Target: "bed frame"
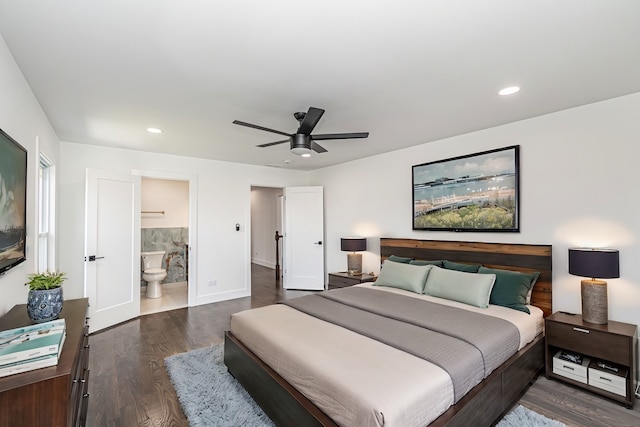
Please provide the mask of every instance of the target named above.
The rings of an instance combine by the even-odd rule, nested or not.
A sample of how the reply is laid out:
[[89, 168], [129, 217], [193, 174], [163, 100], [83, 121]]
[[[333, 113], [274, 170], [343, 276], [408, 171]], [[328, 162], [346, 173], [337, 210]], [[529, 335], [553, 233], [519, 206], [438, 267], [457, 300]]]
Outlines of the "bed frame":
[[[445, 259], [459, 263], [481, 264], [488, 267], [516, 270], [525, 272], [537, 271], [541, 273], [532, 293], [531, 303], [541, 308], [546, 316], [551, 313], [551, 293], [552, 249], [550, 245], [533, 245], [380, 238], [380, 251], [382, 260], [392, 255], [424, 260]], [[541, 371], [544, 365], [544, 336], [539, 336], [509, 359], [430, 425], [434, 426], [493, 425], [514, 405]], [[228, 331], [225, 335], [224, 361], [230, 372], [244, 387], [276, 425], [337, 426], [331, 419], [253, 353]]]

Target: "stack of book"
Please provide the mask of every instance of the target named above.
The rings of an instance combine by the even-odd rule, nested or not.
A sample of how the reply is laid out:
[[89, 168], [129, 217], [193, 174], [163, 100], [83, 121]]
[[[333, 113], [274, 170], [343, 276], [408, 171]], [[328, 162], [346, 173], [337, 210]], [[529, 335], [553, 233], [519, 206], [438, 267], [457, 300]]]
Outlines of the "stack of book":
[[6, 376], [41, 368], [57, 365], [66, 335], [66, 326], [64, 318], [52, 321], [8, 330], [0, 332], [0, 377]]

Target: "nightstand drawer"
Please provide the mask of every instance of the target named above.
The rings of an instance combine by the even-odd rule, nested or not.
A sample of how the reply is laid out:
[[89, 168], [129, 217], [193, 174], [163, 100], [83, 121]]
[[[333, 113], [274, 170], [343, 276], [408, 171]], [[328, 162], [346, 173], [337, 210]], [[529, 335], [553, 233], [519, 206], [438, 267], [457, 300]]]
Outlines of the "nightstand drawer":
[[345, 287], [354, 285], [360, 283], [360, 279], [356, 278], [349, 278], [331, 275], [330, 278], [330, 285], [334, 287]]
[[606, 371], [595, 367], [595, 363], [594, 361], [588, 371], [589, 379], [589, 385], [591, 385], [622, 396], [626, 396], [626, 380], [627, 370], [621, 367], [618, 373]]
[[586, 384], [588, 383], [588, 368], [590, 364], [590, 359], [583, 357], [582, 364], [579, 364], [564, 360], [559, 357], [560, 351], [553, 357], [553, 373]]
[[576, 352], [590, 355], [590, 356], [621, 364], [627, 364], [631, 358], [629, 341], [628, 337], [616, 335], [599, 331], [585, 327], [581, 327], [555, 322], [547, 322], [546, 332], [546, 338], [549, 345], [570, 349]]

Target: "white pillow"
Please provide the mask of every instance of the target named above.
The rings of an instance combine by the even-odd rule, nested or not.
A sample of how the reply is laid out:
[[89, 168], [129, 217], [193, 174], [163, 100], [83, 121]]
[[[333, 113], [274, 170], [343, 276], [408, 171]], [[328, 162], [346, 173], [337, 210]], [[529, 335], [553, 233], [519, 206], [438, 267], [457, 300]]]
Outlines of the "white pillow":
[[434, 266], [429, 273], [424, 290], [424, 293], [428, 295], [456, 301], [482, 308], [487, 308], [489, 303], [491, 292], [496, 278], [495, 274], [482, 274], [463, 272], [445, 269]]
[[374, 284], [376, 286], [384, 286], [398, 288], [417, 293], [422, 294], [427, 277], [433, 265], [427, 265], [421, 266], [395, 262], [387, 260], [383, 263], [382, 268], [378, 277]]

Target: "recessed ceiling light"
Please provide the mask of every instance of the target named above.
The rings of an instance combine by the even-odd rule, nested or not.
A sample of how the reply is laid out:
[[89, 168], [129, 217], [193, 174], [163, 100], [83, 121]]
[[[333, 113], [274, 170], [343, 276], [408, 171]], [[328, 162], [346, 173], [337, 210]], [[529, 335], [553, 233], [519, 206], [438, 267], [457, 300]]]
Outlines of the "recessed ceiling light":
[[499, 95], [503, 96], [515, 94], [515, 93], [519, 92], [520, 88], [517, 86], [510, 86], [512, 87], [507, 87], [499, 91]]
[[151, 133], [158, 134], [162, 133], [163, 131], [161, 129], [155, 128], [149, 127], [151, 128], [147, 128], [147, 131]]
[[291, 160], [284, 160], [283, 162], [286, 164], [290, 164], [291, 162]]

